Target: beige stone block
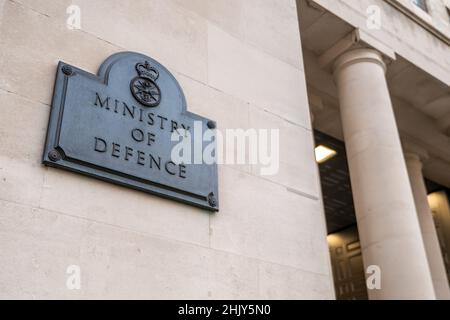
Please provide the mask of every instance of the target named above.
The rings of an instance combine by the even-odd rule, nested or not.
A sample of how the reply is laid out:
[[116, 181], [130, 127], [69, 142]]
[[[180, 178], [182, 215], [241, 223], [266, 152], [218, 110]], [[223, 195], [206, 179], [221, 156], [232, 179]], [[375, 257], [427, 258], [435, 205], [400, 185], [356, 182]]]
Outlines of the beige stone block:
[[[206, 258], [208, 249], [150, 237], [121, 228], [42, 210], [37, 210], [8, 203], [0, 202], [2, 217], [0, 228], [0, 245], [4, 259], [0, 265], [0, 282], [2, 289], [0, 293], [2, 298], [25, 298], [52, 299], [69, 298], [140, 299], [189, 298], [194, 299], [207, 298], [208, 284]], [[81, 269], [81, 290], [68, 290], [66, 286], [67, 277], [66, 270], [69, 265], [78, 265]]]
[[262, 179], [222, 166], [219, 178], [221, 182], [220, 192], [221, 211], [211, 217], [211, 247], [217, 249], [280, 264], [294, 267], [309, 271], [325, 274], [329, 274], [328, 255], [328, 249], [326, 241], [326, 231], [323, 210], [319, 202], [288, 191], [284, 187]]
[[0, 53], [0, 68], [2, 72], [0, 76], [0, 88], [22, 95], [30, 99], [50, 105], [52, 97], [57, 64], [61, 60], [75, 65], [89, 72], [96, 73], [98, 68], [105, 58], [111, 54], [121, 49], [82, 31], [73, 31], [68, 29], [66, 25], [37, 12], [27, 8], [15, 2], [6, 1], [3, 10], [3, 19], [0, 29], [0, 45], [3, 49]]
[[69, 18], [69, 14], [67, 12], [68, 7], [72, 5], [76, 5], [80, 1], [74, 0], [14, 0], [10, 2], [18, 4], [26, 9], [32, 10], [45, 16], [53, 19], [57, 19], [61, 23], [66, 23], [67, 19]]
[[146, 236], [104, 225], [96, 225], [83, 237], [80, 264], [88, 271], [86, 275], [86, 296], [90, 298], [123, 299], [204, 299], [208, 298], [207, 258], [208, 250], [204, 248]]
[[[0, 298], [39, 299], [216, 299], [258, 298], [258, 261], [240, 256], [196, 246], [151, 237], [122, 228], [65, 215], [42, 209], [35, 209], [6, 202], [0, 200], [0, 209], [2, 216], [0, 227], [0, 247], [5, 258], [0, 265]], [[81, 273], [81, 290], [68, 290], [66, 286], [68, 275], [66, 271], [69, 265], [79, 265]]]
[[[159, 61], [174, 71], [178, 71], [204, 82], [206, 82], [207, 64], [207, 42], [206, 19], [200, 16], [171, 0], [134, 0], [130, 2], [125, 2], [117, 0], [102, 0], [98, 1], [82, 0], [70, 1], [18, 0], [24, 9], [32, 10], [51, 20], [54, 25], [68, 32], [75, 33], [80, 32], [100, 42], [107, 42], [122, 51], [137, 51], [151, 56]], [[81, 16], [81, 31], [72, 31], [67, 28], [67, 22], [70, 16], [66, 10], [71, 5], [76, 5], [80, 8]], [[97, 65], [93, 71], [97, 71]]]
[[0, 199], [28, 205], [37, 206], [39, 205], [45, 169], [40, 164], [27, 162], [1, 155], [0, 156]]
[[307, 102], [305, 81], [303, 71], [296, 68], [256, 49], [233, 37], [210, 23], [208, 29], [208, 84], [218, 89], [234, 96], [244, 101], [257, 105], [306, 128], [311, 127]]
[[16, 94], [9, 92], [0, 89], [0, 112], [2, 115], [0, 118], [0, 155], [25, 162], [29, 162], [36, 165], [40, 164], [45, 140], [49, 115], [49, 106], [34, 102]]
[[49, 168], [46, 176], [42, 194], [41, 207], [47, 209], [56, 211], [144, 233], [158, 236], [207, 246], [209, 242], [209, 212], [190, 206], [131, 189], [61, 170]]
[[[303, 271], [296, 269], [258, 261], [241, 256], [174, 241], [157, 238], [134, 232], [126, 229], [41, 209], [35, 209], [0, 200], [0, 209], [2, 216], [0, 227], [0, 249], [4, 258], [0, 266], [0, 298], [33, 299], [234, 299], [264, 299], [329, 298], [329, 277]], [[67, 268], [72, 265], [80, 266], [81, 284], [80, 290], [68, 290], [66, 283], [68, 277]]]
[[[96, 244], [94, 252], [100, 249], [106, 253], [98, 266], [90, 269], [94, 269], [95, 274], [90, 275], [89, 280], [92, 279], [92, 284], [101, 280], [103, 289], [92, 293], [94, 297], [102, 297], [128, 299], [132, 298], [143, 299], [252, 299], [259, 298], [258, 285], [258, 267], [257, 262], [251, 259], [214, 250], [153, 239], [138, 239], [137, 244], [128, 242], [118, 243], [112, 250], [109, 244]], [[92, 262], [97, 259], [89, 255], [83, 258]], [[106, 265], [108, 270], [105, 277], [105, 272], [101, 269]], [[124, 288], [129, 285], [129, 290]]]
[[183, 7], [193, 11], [206, 18], [210, 22], [225, 32], [234, 36], [242, 41], [252, 45], [276, 58], [292, 65], [303, 70], [302, 56], [298, 21], [295, 0], [271, 0], [267, 1], [251, 0], [242, 1], [238, 0], [192, 0], [188, 1], [180, 0], [173, 0], [174, 2]]
[[[311, 131], [287, 121], [279, 117], [264, 110], [251, 106], [250, 109], [250, 127], [257, 129], [278, 130], [279, 134], [279, 170], [272, 175], [262, 176], [264, 178], [309, 195], [314, 198], [319, 198], [320, 190], [318, 170], [314, 154], [314, 145], [313, 136]], [[252, 174], [260, 176], [262, 173], [261, 168], [267, 168], [266, 165], [260, 163], [252, 166]]]
[[249, 103], [241, 100], [231, 95], [225, 93], [202, 83], [180, 74], [177, 74], [177, 79], [182, 87], [187, 101], [188, 111], [192, 112], [213, 120], [217, 122], [217, 127], [221, 130], [239, 128], [247, 129], [249, 126]]
[[262, 299], [275, 299], [300, 300], [304, 299], [311, 300], [330, 300], [335, 299], [333, 284], [333, 280], [331, 275], [324, 275], [311, 272], [307, 272], [299, 269], [268, 263], [261, 262], [259, 265], [259, 275], [260, 281], [259, 285], [260, 291], [260, 295]]
[[238, 164], [236, 156], [237, 154], [237, 142], [234, 138], [234, 144], [229, 144], [233, 137], [227, 138], [227, 130], [232, 130], [241, 129], [246, 130], [250, 128], [249, 123], [249, 104], [221, 91], [184, 76], [178, 74], [178, 79], [184, 91], [186, 98], [189, 111], [213, 120], [217, 123], [217, 131], [223, 136], [224, 142], [221, 151], [223, 161], [225, 161], [228, 155], [234, 155], [233, 163], [227, 163], [225, 164], [239, 170], [249, 173], [251, 172], [251, 167], [248, 161], [248, 145], [245, 151], [245, 158], [246, 160], [244, 164]]
[[241, 39], [245, 39], [245, 31], [247, 23], [246, 18], [247, 18], [245, 9], [246, 1], [238, 0], [191, 0], [187, 1], [183, 0], [172, 0], [175, 4], [192, 11], [203, 17], [217, 26], [226, 32], [235, 36]]
[[258, 262], [257, 260], [234, 254], [227, 253], [217, 250], [210, 250], [207, 259], [209, 291], [208, 296], [211, 299], [223, 299], [227, 300], [232, 299], [255, 299], [261, 297], [258, 289], [259, 285]]
[[87, 223], [67, 223], [67, 218], [53, 214], [42, 214], [39, 210], [5, 201], [0, 201], [1, 220], [0, 225], [0, 245], [2, 256], [0, 267], [0, 299], [7, 299], [77, 298], [81, 298], [82, 293], [66, 290], [66, 270], [69, 265], [80, 264], [80, 250], [78, 245], [83, 231], [87, 229]]
[[79, 0], [79, 5], [82, 11], [82, 30], [99, 38], [105, 40], [129, 51], [137, 51], [151, 56], [169, 68], [172, 72], [177, 71], [203, 82], [207, 80], [207, 26], [204, 18], [167, 0], [137, 0], [130, 2], [126, 2], [118, 0], [102, 1]]
[[245, 40], [273, 56], [298, 68], [303, 70], [303, 62], [300, 39], [300, 33], [295, 0], [268, 0], [264, 1], [256, 0], [247, 0], [243, 2], [245, 14]]

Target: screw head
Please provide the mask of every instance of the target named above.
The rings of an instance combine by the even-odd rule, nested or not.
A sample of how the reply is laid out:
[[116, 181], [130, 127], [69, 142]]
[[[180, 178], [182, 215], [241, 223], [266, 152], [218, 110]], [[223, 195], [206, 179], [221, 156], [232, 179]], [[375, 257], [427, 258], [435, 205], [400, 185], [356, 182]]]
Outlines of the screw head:
[[216, 127], [216, 122], [215, 122], [211, 120], [210, 119], [207, 123], [207, 127], [210, 129], [215, 129]]
[[62, 159], [61, 154], [56, 150], [51, 150], [50, 152], [49, 150], [48, 157], [51, 161], [56, 162]]
[[65, 65], [62, 67], [62, 71], [64, 74], [69, 76], [72, 75], [73, 71], [71, 67], [67, 65]]
[[211, 192], [208, 196], [207, 199], [208, 197], [208, 202], [211, 207], [216, 207], [217, 205], [217, 200], [214, 194], [214, 193]]

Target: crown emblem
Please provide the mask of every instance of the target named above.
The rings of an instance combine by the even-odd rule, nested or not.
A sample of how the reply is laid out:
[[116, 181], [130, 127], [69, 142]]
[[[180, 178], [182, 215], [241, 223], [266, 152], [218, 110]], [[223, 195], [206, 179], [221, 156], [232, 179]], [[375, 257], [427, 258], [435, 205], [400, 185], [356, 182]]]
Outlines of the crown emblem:
[[148, 61], [145, 61], [145, 63], [140, 63], [136, 64], [136, 69], [138, 73], [141, 78], [149, 79], [150, 80], [155, 81], [157, 80], [159, 76], [159, 72], [154, 68], [150, 65]]
[[138, 76], [131, 80], [130, 84], [130, 88], [133, 95], [135, 99], [145, 106], [150, 107], [155, 107], [159, 105], [161, 101], [161, 91], [159, 87], [156, 82], [159, 76], [159, 72], [153, 67], [152, 67], [148, 61], [143, 62], [145, 63], [137, 63], [135, 66]]

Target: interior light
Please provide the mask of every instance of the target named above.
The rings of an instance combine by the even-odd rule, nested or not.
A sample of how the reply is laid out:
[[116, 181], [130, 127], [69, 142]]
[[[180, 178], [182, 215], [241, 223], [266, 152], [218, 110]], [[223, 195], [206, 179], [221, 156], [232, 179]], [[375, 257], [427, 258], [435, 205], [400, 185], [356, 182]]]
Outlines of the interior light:
[[320, 145], [315, 148], [315, 155], [317, 163], [321, 164], [327, 161], [336, 155], [337, 153], [336, 151], [323, 145]]

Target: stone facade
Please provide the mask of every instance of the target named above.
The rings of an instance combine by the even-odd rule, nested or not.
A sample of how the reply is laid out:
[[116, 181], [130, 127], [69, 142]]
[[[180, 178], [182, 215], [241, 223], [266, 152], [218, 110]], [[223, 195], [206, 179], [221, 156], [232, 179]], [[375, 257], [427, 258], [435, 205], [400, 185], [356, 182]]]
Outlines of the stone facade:
[[[444, 265], [437, 241], [447, 232], [443, 196], [439, 202], [439, 233], [433, 227], [432, 211], [427, 203], [424, 176], [450, 189], [450, 33], [449, 0], [427, 0], [428, 12], [418, 9], [410, 0], [94, 0], [0, 0], [0, 298], [45, 299], [137, 298], [146, 299], [335, 299], [319, 171], [314, 157], [314, 128], [346, 143], [362, 257], [364, 267], [379, 266], [386, 281], [378, 291], [367, 291], [370, 299], [446, 299], [450, 297]], [[73, 173], [41, 165], [57, 65], [60, 60], [95, 74], [103, 61], [111, 54], [124, 51], [138, 52], [156, 59], [171, 71], [183, 88], [189, 111], [217, 121], [218, 129], [278, 129], [280, 138], [279, 171], [275, 176], [261, 176], [259, 164], [219, 164], [220, 213], [210, 212]], [[80, 266], [81, 285], [78, 291], [67, 288], [68, 266]], [[378, 8], [381, 20], [378, 28], [370, 27], [368, 7]], [[74, 9], [79, 11], [79, 29], [69, 23]]]
[[[450, 30], [444, 32], [447, 38], [447, 43], [439, 39], [433, 34], [425, 29], [410, 17], [393, 6], [389, 3], [396, 1], [406, 4], [412, 2], [407, 0], [362, 0], [358, 1], [348, 0], [312, 0], [316, 3], [345, 21], [355, 28], [359, 28], [381, 43], [394, 51], [397, 55], [402, 57], [411, 63], [429, 73], [436, 78], [448, 85], [450, 84], [450, 45]], [[369, 29], [367, 23], [368, 15], [367, 8], [374, 5], [381, 9], [381, 29]], [[432, 22], [437, 21], [444, 20], [443, 12], [439, 12], [437, 16], [428, 15]], [[426, 3], [442, 2], [440, 0], [433, 0]], [[437, 4], [433, 4], [434, 11], [436, 11]], [[407, 8], [415, 8], [411, 3]], [[444, 6], [441, 4], [439, 7], [443, 10]], [[411, 17], [418, 14], [411, 13]], [[415, 13], [419, 12], [420, 9], [416, 9]]]
[[359, 237], [365, 271], [372, 266], [380, 267], [384, 284], [377, 290], [368, 290], [369, 299], [450, 299], [450, 293], [441, 250], [427, 198], [424, 177], [437, 182], [446, 188], [450, 187], [450, 161], [448, 157], [450, 118], [450, 59], [450, 35], [443, 21], [446, 8], [444, 1], [422, 1], [423, 8], [409, 0], [364, 0], [360, 1], [342, 0], [299, 0], [298, 5], [307, 86], [316, 129], [345, 142]]
[[[166, 0], [102, 1], [0, 0], [0, 212], [0, 298], [180, 298], [193, 299], [246, 298], [333, 299], [334, 295], [317, 167], [314, 160], [313, 137], [308, 105], [295, 0], [197, 1]], [[220, 212], [216, 214], [65, 171], [44, 167], [41, 163], [57, 63], [61, 60], [93, 73], [110, 54], [122, 51], [136, 51], [149, 55], [168, 67], [183, 87], [190, 111], [217, 120], [219, 128], [280, 128], [280, 170], [277, 176], [261, 177], [254, 165], [219, 165]], [[79, 265], [81, 269], [81, 290], [68, 290], [66, 268], [71, 265]], [[81, 30], [70, 30], [66, 24], [68, 7], [73, 4], [81, 8]]]

